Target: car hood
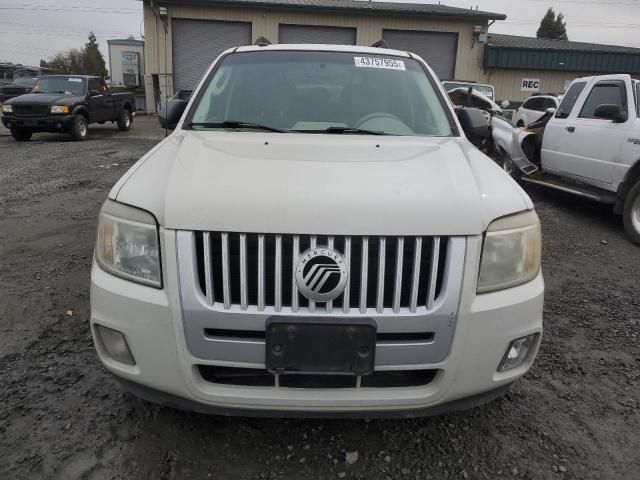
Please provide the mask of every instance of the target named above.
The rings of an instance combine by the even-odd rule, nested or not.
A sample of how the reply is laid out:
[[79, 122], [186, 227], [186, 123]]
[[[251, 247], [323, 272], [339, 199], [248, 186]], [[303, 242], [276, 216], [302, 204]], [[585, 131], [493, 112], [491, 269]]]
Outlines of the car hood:
[[452, 137], [442, 138], [309, 134], [294, 134], [206, 131], [176, 131], [135, 164], [112, 189], [109, 198], [150, 211], [163, 227], [175, 229], [277, 233], [424, 235], [465, 235], [482, 233], [492, 219], [533, 207], [526, 194], [495, 164], [464, 139]]
[[27, 105], [71, 105], [80, 101], [84, 100], [84, 97], [75, 95], [40, 93], [29, 93], [31, 94], [22, 95], [13, 99], [8, 102], [14, 105], [18, 105], [22, 104]]

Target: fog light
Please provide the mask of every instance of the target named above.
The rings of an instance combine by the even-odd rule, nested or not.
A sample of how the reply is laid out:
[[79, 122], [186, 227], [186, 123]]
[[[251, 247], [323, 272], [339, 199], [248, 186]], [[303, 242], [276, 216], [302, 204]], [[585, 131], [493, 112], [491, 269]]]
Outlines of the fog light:
[[125, 338], [121, 332], [100, 325], [96, 325], [96, 329], [98, 334], [99, 339], [105, 351], [116, 361], [130, 365], [135, 365], [135, 361], [132, 355]]
[[507, 349], [499, 366], [498, 371], [503, 372], [520, 366], [526, 358], [528, 353], [535, 344], [537, 334], [533, 334], [512, 341]]

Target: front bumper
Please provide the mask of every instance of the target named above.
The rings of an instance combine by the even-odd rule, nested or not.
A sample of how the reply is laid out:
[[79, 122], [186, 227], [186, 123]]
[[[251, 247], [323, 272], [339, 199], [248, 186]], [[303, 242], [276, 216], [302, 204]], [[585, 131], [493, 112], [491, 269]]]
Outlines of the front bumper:
[[[175, 231], [161, 231], [165, 289], [159, 290], [132, 283], [108, 274], [94, 264], [92, 271], [91, 298], [91, 325], [95, 340], [95, 323], [123, 332], [136, 361], [135, 367], [114, 361], [108, 356], [99, 342], [95, 342], [98, 353], [105, 366], [128, 385], [142, 397], [197, 411], [253, 415], [302, 416], [410, 416], [440, 413], [439, 405], [457, 409], [491, 399], [526, 372], [533, 363], [541, 337], [544, 284], [541, 274], [528, 284], [503, 291], [476, 296], [475, 291], [481, 244], [481, 237], [468, 237], [464, 266], [464, 274], [453, 342], [447, 357], [435, 363], [410, 363], [380, 366], [385, 370], [433, 369], [439, 371], [431, 382], [423, 386], [392, 388], [295, 388], [224, 385], [207, 381], [199, 374], [198, 365], [256, 368], [260, 365], [206, 359], [194, 356], [187, 346], [178, 281], [176, 235]], [[498, 372], [497, 368], [511, 340], [538, 333], [536, 345], [521, 366], [506, 372]]]
[[72, 126], [75, 115], [49, 115], [33, 117], [20, 117], [13, 115], [2, 115], [1, 119], [4, 126], [9, 129], [17, 129], [28, 130], [34, 132], [61, 132], [68, 131]]

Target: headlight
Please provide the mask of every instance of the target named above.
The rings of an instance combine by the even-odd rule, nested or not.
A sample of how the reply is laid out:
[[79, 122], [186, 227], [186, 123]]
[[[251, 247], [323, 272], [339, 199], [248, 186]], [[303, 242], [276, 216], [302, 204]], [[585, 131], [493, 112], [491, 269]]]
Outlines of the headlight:
[[155, 218], [150, 213], [109, 200], [107, 200], [100, 211], [99, 217], [95, 257], [98, 265], [108, 272], [126, 279], [158, 288], [162, 288], [158, 230]]
[[5, 113], [11, 113], [13, 112], [12, 105], [10, 105], [4, 104], [6, 105], [2, 105], [2, 112]]
[[539, 274], [541, 258], [541, 232], [539, 220], [535, 210], [525, 212], [498, 219], [491, 223], [487, 231], [484, 242], [477, 290], [479, 294], [513, 287], [532, 280]]
[[55, 114], [68, 114], [69, 112], [69, 107], [67, 106], [51, 106], [50, 109], [50, 113]]

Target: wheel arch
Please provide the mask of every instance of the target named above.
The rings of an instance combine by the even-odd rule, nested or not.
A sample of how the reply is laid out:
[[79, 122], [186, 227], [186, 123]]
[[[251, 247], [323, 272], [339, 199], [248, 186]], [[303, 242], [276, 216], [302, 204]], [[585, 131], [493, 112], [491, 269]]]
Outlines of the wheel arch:
[[85, 117], [88, 124], [90, 121], [90, 116], [88, 110], [83, 106], [77, 106], [72, 110], [72, 114], [77, 115], [81, 115]]
[[622, 183], [619, 184], [617, 195], [617, 200], [614, 209], [615, 213], [622, 213], [625, 200], [630, 190], [632, 189], [636, 182], [640, 180], [640, 158], [638, 158], [627, 172]]

